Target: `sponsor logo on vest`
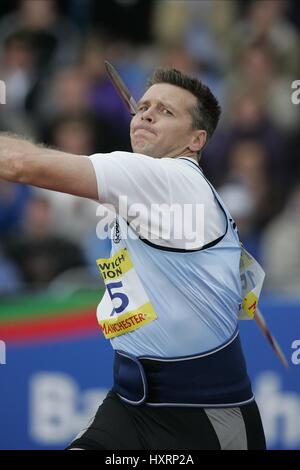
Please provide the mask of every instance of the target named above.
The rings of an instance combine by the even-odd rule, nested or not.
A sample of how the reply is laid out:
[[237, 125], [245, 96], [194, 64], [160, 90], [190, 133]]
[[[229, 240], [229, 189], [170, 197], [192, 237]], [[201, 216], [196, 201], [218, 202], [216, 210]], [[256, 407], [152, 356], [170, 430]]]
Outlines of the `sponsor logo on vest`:
[[147, 316], [143, 313], [139, 313], [132, 315], [124, 320], [119, 321], [115, 323], [111, 324], [108, 323], [100, 324], [101, 329], [105, 334], [106, 335], [113, 333], [118, 332], [122, 330], [127, 330], [139, 323], [144, 321], [146, 317]]
[[113, 234], [113, 239], [114, 243], [118, 244], [120, 241], [121, 240], [120, 233], [119, 223], [117, 219], [116, 218], [115, 222]]
[[123, 274], [122, 268], [121, 266], [122, 262], [126, 262], [125, 258], [123, 253], [122, 253], [115, 258], [114, 257], [114, 261], [110, 262], [102, 262], [104, 263], [99, 262], [98, 267], [99, 265], [99, 268], [102, 273], [104, 280], [109, 279], [113, 279]]

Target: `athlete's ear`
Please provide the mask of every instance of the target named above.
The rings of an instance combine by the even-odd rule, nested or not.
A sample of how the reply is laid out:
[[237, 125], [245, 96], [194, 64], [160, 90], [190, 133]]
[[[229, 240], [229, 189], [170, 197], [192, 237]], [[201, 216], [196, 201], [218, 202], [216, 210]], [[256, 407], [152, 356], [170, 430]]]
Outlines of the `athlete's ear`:
[[195, 130], [194, 132], [193, 130], [193, 135], [191, 137], [191, 141], [189, 147], [189, 149], [193, 152], [199, 152], [204, 146], [206, 142], [207, 138], [207, 132], [204, 130]]

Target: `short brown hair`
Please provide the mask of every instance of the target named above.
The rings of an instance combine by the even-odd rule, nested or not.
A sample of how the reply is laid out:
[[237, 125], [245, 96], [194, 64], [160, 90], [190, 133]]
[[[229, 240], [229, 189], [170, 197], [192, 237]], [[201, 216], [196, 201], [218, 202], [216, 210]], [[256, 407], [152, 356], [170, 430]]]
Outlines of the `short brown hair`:
[[166, 83], [177, 86], [186, 90], [193, 94], [197, 99], [197, 105], [191, 109], [192, 125], [194, 129], [204, 129], [207, 133], [207, 141], [211, 138], [217, 126], [221, 112], [221, 108], [216, 98], [210, 90], [209, 87], [202, 83], [199, 79], [191, 77], [174, 68], [169, 69], [157, 68], [152, 77], [147, 84], [147, 88], [150, 88], [153, 84]]

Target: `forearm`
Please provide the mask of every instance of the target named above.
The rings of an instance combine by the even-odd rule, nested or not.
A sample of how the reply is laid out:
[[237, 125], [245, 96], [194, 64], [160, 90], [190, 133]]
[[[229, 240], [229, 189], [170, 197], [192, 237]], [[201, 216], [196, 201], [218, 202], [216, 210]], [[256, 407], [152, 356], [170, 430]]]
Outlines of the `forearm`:
[[88, 159], [84, 156], [78, 156], [55, 150], [50, 149], [44, 146], [35, 144], [27, 140], [18, 137], [0, 133], [0, 179], [4, 179], [8, 181], [28, 184], [43, 188], [95, 199], [98, 197], [96, 180], [92, 166]]

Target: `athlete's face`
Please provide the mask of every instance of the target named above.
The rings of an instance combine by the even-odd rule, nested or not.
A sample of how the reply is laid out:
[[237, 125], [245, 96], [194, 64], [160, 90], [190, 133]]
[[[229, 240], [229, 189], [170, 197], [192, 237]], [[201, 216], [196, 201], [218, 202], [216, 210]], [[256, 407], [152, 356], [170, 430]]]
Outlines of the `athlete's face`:
[[172, 157], [182, 155], [188, 155], [195, 156], [198, 151], [203, 147], [206, 139], [206, 132], [203, 130], [195, 130], [192, 126], [192, 122], [191, 109], [197, 104], [197, 99], [193, 94], [186, 90], [170, 84], [162, 83], [153, 85], [149, 88], [139, 102], [137, 113], [131, 121], [130, 132], [132, 148], [135, 153], [139, 153], [155, 157]]

